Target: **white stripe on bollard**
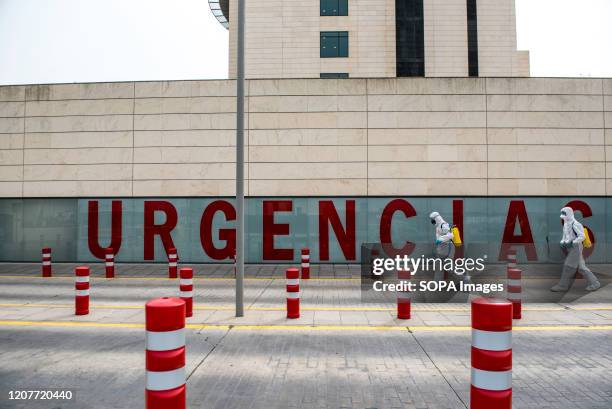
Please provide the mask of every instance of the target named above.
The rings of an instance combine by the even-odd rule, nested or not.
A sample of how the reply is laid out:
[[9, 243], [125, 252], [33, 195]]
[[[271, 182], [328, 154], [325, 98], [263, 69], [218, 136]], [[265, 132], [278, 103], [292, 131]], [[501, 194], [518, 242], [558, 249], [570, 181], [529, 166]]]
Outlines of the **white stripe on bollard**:
[[183, 367], [170, 371], [157, 372], [151, 371], [146, 371], [146, 389], [154, 391], [170, 390], [176, 388], [185, 384], [185, 367]]
[[510, 389], [512, 386], [512, 371], [486, 371], [474, 368], [472, 368], [471, 371], [472, 380], [471, 384], [476, 387], [481, 389], [495, 391], [502, 391]]
[[75, 290], [76, 295], [79, 296], [88, 296], [90, 294], [89, 291], [90, 290]]
[[146, 331], [146, 349], [152, 351], [163, 351], [176, 349], [185, 345], [185, 335], [184, 328], [173, 331], [158, 332]]
[[504, 351], [512, 348], [512, 332], [510, 331], [497, 332], [493, 331], [485, 331], [474, 329], [472, 329], [472, 346], [478, 349], [493, 351]]

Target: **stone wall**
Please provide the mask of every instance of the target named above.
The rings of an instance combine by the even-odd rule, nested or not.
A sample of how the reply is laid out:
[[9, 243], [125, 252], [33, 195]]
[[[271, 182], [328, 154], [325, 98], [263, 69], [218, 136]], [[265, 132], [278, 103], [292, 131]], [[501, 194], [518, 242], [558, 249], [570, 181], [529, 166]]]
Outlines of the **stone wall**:
[[[248, 85], [246, 193], [255, 196], [359, 196], [428, 195], [495, 196], [607, 196], [612, 192], [612, 79], [476, 78], [472, 79], [418, 78], [413, 79], [277, 80], [249, 80]], [[20, 86], [0, 87], [0, 197], [221, 196], [234, 195], [235, 157], [235, 84], [232, 80], [204, 81], [139, 82]]]

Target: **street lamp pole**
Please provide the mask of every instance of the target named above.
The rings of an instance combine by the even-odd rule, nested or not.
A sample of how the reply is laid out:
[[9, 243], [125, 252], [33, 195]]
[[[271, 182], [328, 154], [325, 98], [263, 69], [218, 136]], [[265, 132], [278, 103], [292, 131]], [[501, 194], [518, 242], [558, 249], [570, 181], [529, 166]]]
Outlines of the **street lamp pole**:
[[237, 0], [238, 9], [237, 18], [237, 90], [236, 157], [236, 209], [237, 213], [236, 228], [236, 317], [240, 317], [244, 316], [243, 294], [244, 292], [244, 116], [245, 58], [244, 54], [245, 30], [245, 0]]

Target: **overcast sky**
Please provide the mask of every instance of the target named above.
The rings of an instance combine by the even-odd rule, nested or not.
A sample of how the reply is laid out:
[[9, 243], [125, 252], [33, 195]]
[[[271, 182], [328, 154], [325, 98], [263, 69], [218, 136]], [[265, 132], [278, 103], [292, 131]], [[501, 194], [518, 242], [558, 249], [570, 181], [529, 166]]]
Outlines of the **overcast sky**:
[[[227, 78], [227, 32], [210, 13], [207, 0], [0, 0], [0, 84], [143, 80]], [[612, 77], [612, 0], [517, 0], [518, 48], [531, 50], [531, 76], [597, 76]]]

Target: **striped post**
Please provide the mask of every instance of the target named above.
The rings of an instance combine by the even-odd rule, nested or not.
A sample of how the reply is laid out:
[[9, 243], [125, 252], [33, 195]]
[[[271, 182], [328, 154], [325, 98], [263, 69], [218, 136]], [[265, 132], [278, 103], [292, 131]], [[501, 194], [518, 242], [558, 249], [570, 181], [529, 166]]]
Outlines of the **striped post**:
[[186, 317], [192, 317], [193, 303], [193, 272], [192, 268], [181, 268], [179, 272], [180, 276], [180, 299], [184, 301], [186, 306]]
[[146, 376], [145, 409], [186, 409], [185, 362], [185, 302], [178, 298], [164, 298], [154, 299], [146, 303], [145, 308], [146, 332]]
[[173, 247], [168, 250], [168, 265], [169, 271], [168, 269], [169, 278], [172, 279], [176, 279], [177, 277], [178, 265], [178, 257], [176, 248]]
[[516, 250], [512, 249], [508, 251], [507, 256], [508, 263], [507, 266], [508, 269], [512, 269], [517, 268], [517, 257]]
[[299, 275], [299, 270], [296, 268], [290, 268], [286, 270], [286, 276], [287, 284], [286, 282], [287, 300], [287, 318], [291, 319], [295, 319], [300, 317], [300, 298]]
[[109, 247], [105, 249], [105, 270], [106, 278], [114, 278], [114, 254], [113, 249]]
[[52, 275], [51, 253], [51, 248], [46, 247], [44, 248], [43, 248], [41, 252], [42, 256], [42, 277], [51, 277]]
[[88, 267], [77, 267], [75, 270], [75, 315], [85, 315], [89, 314], [89, 307], [90, 271]]
[[470, 409], [512, 409], [512, 304], [506, 300], [487, 298], [477, 298], [471, 302], [472, 334], [471, 363], [471, 380]]
[[513, 308], [513, 319], [522, 319], [522, 270], [515, 268], [507, 268], [507, 299], [512, 302]]
[[310, 279], [310, 274], [309, 249], [304, 247], [301, 251], [301, 278], [304, 279]]
[[[411, 319], [411, 299], [410, 290], [404, 291], [397, 291], [397, 319]], [[404, 270], [397, 270], [397, 275], [398, 281], [405, 281], [411, 279], [412, 275], [409, 269]]]

